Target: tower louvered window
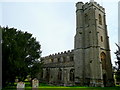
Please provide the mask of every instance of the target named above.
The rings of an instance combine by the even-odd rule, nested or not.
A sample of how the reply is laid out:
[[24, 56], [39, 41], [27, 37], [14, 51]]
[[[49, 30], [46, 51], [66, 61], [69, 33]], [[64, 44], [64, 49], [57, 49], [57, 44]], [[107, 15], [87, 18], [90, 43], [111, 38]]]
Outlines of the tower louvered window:
[[102, 17], [100, 13], [99, 16], [99, 24], [102, 25]]

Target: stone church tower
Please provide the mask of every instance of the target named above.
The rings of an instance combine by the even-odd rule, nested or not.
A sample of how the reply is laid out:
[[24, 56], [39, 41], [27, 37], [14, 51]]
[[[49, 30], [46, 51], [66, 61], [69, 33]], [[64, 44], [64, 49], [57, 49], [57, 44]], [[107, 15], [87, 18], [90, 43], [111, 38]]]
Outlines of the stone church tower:
[[43, 81], [49, 83], [49, 84], [58, 85], [71, 86], [75, 85], [84, 86], [93, 86], [97, 87], [110, 86], [114, 86], [114, 84], [112, 72], [112, 68], [110, 52], [109, 43], [109, 38], [107, 32], [107, 28], [106, 21], [105, 12], [104, 8], [92, 0], [88, 3], [89, 2], [85, 3], [79, 2], [76, 4], [76, 32], [74, 45], [74, 49], [49, 55], [50, 56], [43, 57], [42, 59], [44, 63], [43, 70], [43, 74], [41, 74], [41, 77]]
[[75, 77], [75, 84], [77, 85], [86, 86], [84, 85], [91, 86], [113, 86], [114, 84], [112, 72], [112, 68], [110, 52], [109, 43], [109, 37], [108, 37], [105, 13], [105, 9], [101, 6], [92, 0], [89, 2], [91, 3], [86, 3], [78, 2], [76, 5], [76, 31], [74, 47], [74, 59]]

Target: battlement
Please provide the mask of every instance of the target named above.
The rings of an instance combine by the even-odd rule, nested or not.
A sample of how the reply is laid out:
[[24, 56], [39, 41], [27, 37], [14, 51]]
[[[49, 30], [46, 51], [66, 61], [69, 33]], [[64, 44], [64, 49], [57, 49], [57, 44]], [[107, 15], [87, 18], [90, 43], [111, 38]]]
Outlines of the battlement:
[[95, 6], [95, 7], [104, 11], [105, 10], [101, 5], [96, 2], [92, 2], [88, 3], [88, 2], [84, 4], [84, 8], [87, 8], [91, 6]]
[[102, 10], [104, 13], [105, 10], [101, 5], [96, 2], [86, 2], [85, 4], [82, 2], [78, 2], [76, 5], [77, 9], [83, 9], [84, 10], [92, 6], [94, 6], [100, 10]]
[[53, 54], [47, 55], [49, 56], [42, 57], [43, 59], [48, 58], [54, 57], [67, 55], [72, 54], [74, 50], [67, 50], [69, 51], [60, 52]]
[[59, 52], [54, 54], [50, 54], [49, 56], [42, 57], [42, 59], [44, 63], [44, 64], [48, 64], [53, 63], [51, 64], [58, 63], [62, 63], [72, 61], [74, 60], [73, 56], [74, 58], [74, 50], [67, 50], [69, 51]]

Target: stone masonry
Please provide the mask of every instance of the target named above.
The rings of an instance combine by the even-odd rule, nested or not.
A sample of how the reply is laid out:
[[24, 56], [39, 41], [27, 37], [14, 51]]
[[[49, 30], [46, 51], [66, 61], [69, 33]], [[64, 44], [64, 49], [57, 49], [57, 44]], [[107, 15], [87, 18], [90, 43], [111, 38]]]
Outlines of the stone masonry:
[[114, 82], [113, 77], [111, 60], [109, 44], [109, 38], [107, 32], [106, 17], [105, 13], [105, 9], [101, 6], [92, 0], [88, 3], [88, 2], [84, 4], [85, 3], [81, 2], [76, 3], [76, 34], [74, 38], [74, 49], [70, 51], [67, 51], [56, 54], [51, 55], [42, 58], [44, 63], [43, 70], [43, 78], [47, 83], [59, 85], [65, 85], [63, 86], [69, 85], [88, 86], [102, 87], [107, 86], [114, 86]]

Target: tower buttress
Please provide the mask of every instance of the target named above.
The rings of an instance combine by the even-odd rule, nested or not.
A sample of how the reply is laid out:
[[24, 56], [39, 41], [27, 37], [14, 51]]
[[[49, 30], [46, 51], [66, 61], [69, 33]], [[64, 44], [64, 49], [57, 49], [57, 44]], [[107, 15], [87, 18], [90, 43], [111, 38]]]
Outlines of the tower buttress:
[[84, 62], [83, 60], [84, 56], [84, 50], [83, 49], [84, 43], [80, 43], [83, 42], [84, 42], [83, 35], [84, 37], [83, 32], [84, 34], [83, 29], [84, 26], [82, 25], [84, 24], [83, 19], [83, 3], [82, 2], [78, 2], [76, 5], [76, 31], [75, 40], [75, 44], [74, 48], [75, 48], [74, 52], [75, 66], [75, 83], [79, 85], [79, 83], [82, 87], [83, 83], [84, 79], [83, 81], [84, 76], [83, 78], [84, 74], [84, 66], [83, 68]]

